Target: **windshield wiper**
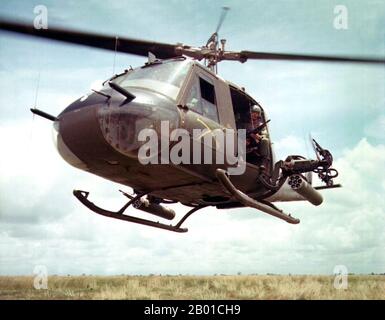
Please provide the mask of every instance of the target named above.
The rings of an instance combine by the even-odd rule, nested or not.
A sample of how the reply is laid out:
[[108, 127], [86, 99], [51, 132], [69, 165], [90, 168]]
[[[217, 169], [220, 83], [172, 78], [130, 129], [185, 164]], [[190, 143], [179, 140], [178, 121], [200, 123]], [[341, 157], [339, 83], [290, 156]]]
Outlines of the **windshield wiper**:
[[136, 98], [136, 96], [132, 94], [128, 91], [122, 87], [120, 86], [116, 83], [109, 81], [109, 86], [114, 90], [126, 97], [126, 98], [121, 105], [125, 104], [130, 102]]
[[107, 98], [108, 99], [110, 99], [112, 97], [109, 95], [96, 90], [92, 89], [92, 91]]

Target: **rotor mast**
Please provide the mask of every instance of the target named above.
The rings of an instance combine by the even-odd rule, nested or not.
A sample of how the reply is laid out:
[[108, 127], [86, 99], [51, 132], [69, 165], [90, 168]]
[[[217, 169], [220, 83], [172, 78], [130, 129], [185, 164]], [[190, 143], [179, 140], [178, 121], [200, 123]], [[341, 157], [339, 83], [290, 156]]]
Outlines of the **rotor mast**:
[[217, 65], [219, 61], [219, 57], [221, 56], [225, 49], [225, 45], [226, 41], [225, 39], [221, 39], [220, 42], [221, 42], [221, 46], [219, 48], [219, 44], [218, 40], [219, 38], [218, 33], [228, 12], [230, 8], [228, 7], [222, 7], [222, 11], [220, 17], [217, 27], [215, 31], [208, 40], [205, 47], [202, 47], [203, 51], [205, 49], [209, 50], [212, 54], [205, 57], [205, 64], [209, 69], [215, 73], [219, 72], [218, 71]]
[[231, 8], [224, 6], [221, 13], [216, 30], [210, 37], [207, 41], [206, 45], [199, 47], [193, 47], [181, 44], [177, 44], [175, 51], [178, 55], [183, 55], [191, 57], [200, 61], [200, 60], [204, 59], [204, 65], [217, 75], [218, 72], [218, 63], [224, 60], [230, 60], [244, 62], [247, 60], [247, 57], [242, 56], [240, 52], [235, 52], [225, 51], [226, 39], [219, 39], [218, 33], [226, 17], [227, 13]]

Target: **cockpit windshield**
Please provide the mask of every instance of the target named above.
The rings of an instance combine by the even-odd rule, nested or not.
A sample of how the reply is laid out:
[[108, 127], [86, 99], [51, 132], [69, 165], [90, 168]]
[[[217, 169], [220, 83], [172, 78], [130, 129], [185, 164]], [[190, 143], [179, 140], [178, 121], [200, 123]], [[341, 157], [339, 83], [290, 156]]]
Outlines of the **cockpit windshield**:
[[124, 74], [117, 77], [112, 81], [123, 87], [133, 87], [149, 89], [160, 93], [176, 100], [181, 87], [190, 69], [192, 62], [188, 60], [169, 60], [149, 65], [131, 70]]

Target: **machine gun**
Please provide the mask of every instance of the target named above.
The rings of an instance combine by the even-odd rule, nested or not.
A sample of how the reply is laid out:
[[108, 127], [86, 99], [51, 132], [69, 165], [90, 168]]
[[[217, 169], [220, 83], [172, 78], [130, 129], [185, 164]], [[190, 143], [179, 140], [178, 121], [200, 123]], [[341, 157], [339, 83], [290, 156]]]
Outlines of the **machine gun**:
[[279, 161], [275, 164], [270, 177], [263, 172], [259, 177], [260, 182], [266, 187], [272, 190], [278, 190], [287, 177], [299, 175], [308, 172], [315, 172], [321, 180], [327, 185], [325, 186], [316, 187], [317, 190], [327, 188], [340, 187], [340, 184], [334, 185], [333, 179], [338, 176], [338, 171], [331, 167], [333, 162], [333, 157], [329, 150], [322, 148], [314, 138], [311, 142], [316, 155], [317, 160], [308, 159], [298, 155], [293, 155], [289, 156], [283, 161]]
[[270, 119], [266, 121], [261, 124], [257, 127], [253, 129], [250, 129], [246, 130], [246, 137], [248, 137], [252, 134], [260, 134], [263, 129], [270, 121]]

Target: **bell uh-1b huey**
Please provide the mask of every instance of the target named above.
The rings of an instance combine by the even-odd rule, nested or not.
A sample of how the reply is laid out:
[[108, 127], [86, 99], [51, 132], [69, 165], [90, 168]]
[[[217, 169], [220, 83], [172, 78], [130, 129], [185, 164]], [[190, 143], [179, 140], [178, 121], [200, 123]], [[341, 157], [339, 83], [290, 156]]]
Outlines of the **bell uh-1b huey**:
[[[176, 45], [88, 33], [51, 27], [47, 29], [35, 29], [32, 24], [0, 20], [0, 30], [7, 31], [119, 52], [148, 57], [148, 61], [141, 67], [126, 70], [105, 81], [102, 87], [76, 100], [58, 115], [54, 116], [35, 108], [30, 111], [52, 121], [56, 134], [56, 148], [65, 161], [78, 168], [134, 189], [133, 195], [121, 191], [129, 200], [119, 211], [113, 212], [97, 206], [88, 199], [89, 191], [73, 190], [74, 196], [93, 212], [113, 218], [177, 232], [186, 232], [182, 225], [191, 214], [209, 205], [220, 209], [251, 207], [296, 225], [299, 220], [277, 208], [272, 202], [285, 201], [308, 201], [314, 205], [320, 205], [323, 200], [319, 190], [340, 187], [332, 181], [339, 173], [332, 168], [333, 158], [331, 153], [312, 140], [317, 159], [310, 159], [297, 155], [289, 155], [285, 160], [275, 161], [266, 113], [262, 106], [239, 86], [223, 79], [217, 75], [217, 64], [225, 60], [244, 62], [251, 60], [274, 60], [346, 63], [366, 63], [385, 64], [385, 58], [308, 55], [246, 51], [235, 52], [225, 50], [225, 39], [219, 40], [218, 31], [228, 8], [224, 9], [216, 31], [202, 47], [194, 47], [181, 44]], [[201, 147], [215, 157], [220, 149], [224, 152], [225, 144], [217, 141], [214, 136], [217, 132], [227, 133], [243, 142], [250, 140], [256, 145], [256, 156], [249, 160], [246, 144], [237, 143], [234, 155], [246, 155], [238, 157], [237, 167], [243, 162], [243, 169], [237, 173], [234, 163], [226, 160], [209, 163], [195, 160], [204, 158]], [[175, 212], [164, 204], [179, 203], [192, 208], [174, 225], [123, 214], [129, 206], [169, 220], [175, 219]], [[153, 153], [150, 149], [151, 160], [144, 164], [139, 150], [151, 140], [151, 135], [155, 136], [153, 143], [161, 148]], [[186, 139], [169, 139], [173, 131], [179, 129], [190, 136]], [[312, 186], [312, 172], [317, 174], [325, 186]], [[252, 119], [253, 108], [258, 109], [259, 123], [254, 125]], [[182, 150], [193, 151], [186, 157], [179, 157]], [[152, 133], [143, 139], [143, 131]], [[179, 161], [169, 161], [173, 154]]]

